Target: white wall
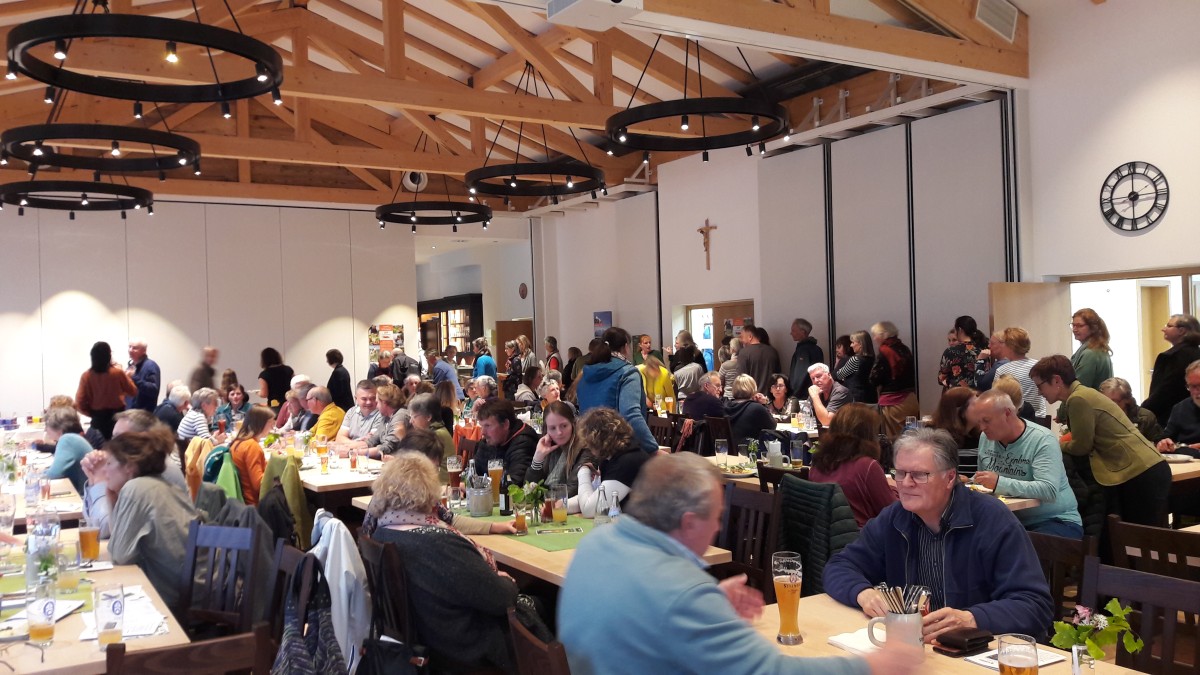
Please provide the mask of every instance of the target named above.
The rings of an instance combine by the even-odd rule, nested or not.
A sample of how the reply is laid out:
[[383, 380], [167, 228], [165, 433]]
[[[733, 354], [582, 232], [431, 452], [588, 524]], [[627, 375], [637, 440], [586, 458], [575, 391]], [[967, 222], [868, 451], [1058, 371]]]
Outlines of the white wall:
[[[1200, 129], [1188, 113], [1200, 108], [1200, 53], [1193, 33], [1200, 24], [1200, 3], [1184, 0], [1111, 0], [1100, 5], [1076, 2], [1041, 2], [1031, 9], [1030, 89], [1028, 93], [1028, 130], [1029, 217], [1026, 232], [1032, 236], [1031, 259], [1025, 260], [1024, 278], [1035, 282], [1046, 276], [1166, 267], [1195, 264], [1200, 204], [1195, 187], [1200, 181]], [[1101, 219], [1098, 202], [1101, 182], [1117, 165], [1134, 160], [1155, 163], [1166, 175], [1171, 187], [1171, 204], [1162, 220], [1147, 231], [1133, 235], [1116, 232]]]
[[22, 414], [42, 409], [49, 395], [75, 392], [92, 343], [101, 339], [113, 345], [116, 360], [123, 364], [129, 339], [146, 339], [150, 355], [162, 368], [164, 380], [186, 379], [204, 345], [213, 344], [222, 350], [218, 368], [234, 368], [243, 383], [256, 384], [261, 349], [270, 345], [280, 350], [290, 366], [321, 381], [329, 376], [323, 353], [331, 346], [342, 350], [355, 377], [366, 371], [366, 326], [379, 322], [404, 322], [408, 336], [416, 334], [414, 254], [408, 233], [379, 231], [369, 213], [256, 206], [158, 202], [154, 217], [132, 211], [124, 221], [115, 213], [79, 213], [73, 222], [63, 213], [29, 209], [22, 218], [13, 207], [0, 212], [0, 263], [4, 272], [0, 309], [0, 410]]
[[[431, 257], [429, 261], [416, 267], [416, 286], [419, 300], [431, 300], [466, 293], [482, 293], [484, 330], [490, 332], [497, 321], [533, 317], [534, 293], [530, 241], [502, 242], [462, 249]], [[523, 282], [530, 290], [525, 300], [520, 298], [519, 287]]]

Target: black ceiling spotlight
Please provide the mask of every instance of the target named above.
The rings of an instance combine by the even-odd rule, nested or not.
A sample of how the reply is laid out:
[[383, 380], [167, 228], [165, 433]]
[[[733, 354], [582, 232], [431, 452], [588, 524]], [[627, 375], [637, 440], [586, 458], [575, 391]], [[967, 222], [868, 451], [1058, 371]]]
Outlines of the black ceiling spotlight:
[[41, 180], [16, 182], [0, 185], [0, 202], [26, 207], [76, 212], [121, 211], [145, 207], [152, 209], [153, 193], [145, 189], [123, 184], [80, 181]]
[[[753, 154], [749, 146], [755, 143], [762, 143], [788, 130], [788, 113], [785, 107], [771, 100], [734, 97], [704, 97], [701, 70], [700, 46], [698, 41], [689, 39], [685, 43], [685, 54], [690, 55], [690, 46], [695, 43], [696, 57], [696, 79], [699, 91], [699, 97], [688, 98], [687, 84], [689, 79], [688, 60], [684, 64], [684, 90], [682, 99], [657, 102], [630, 107], [609, 117], [606, 123], [606, 134], [610, 143], [636, 150], [674, 152], [695, 152], [746, 145], [749, 157]], [[680, 119], [679, 129], [686, 131], [695, 127], [695, 120], [699, 119], [700, 135], [668, 136], [633, 131], [636, 126], [664, 119]], [[722, 124], [729, 124], [732, 117], [750, 117], [749, 128], [712, 135], [707, 134], [706, 123], [709, 117], [722, 119]], [[648, 59], [652, 59], [658, 45], [657, 39]], [[638, 91], [636, 87], [630, 98], [631, 105]]]
[[[111, 125], [53, 123], [16, 127], [0, 133], [0, 150], [10, 156], [47, 166], [97, 171], [108, 173], [161, 171], [199, 162], [201, 146], [195, 141], [183, 135], [150, 129]], [[63, 139], [76, 140], [85, 139], [109, 144], [111, 151], [97, 156], [60, 153], [51, 145], [44, 142]], [[127, 151], [130, 144], [146, 145], [157, 149], [148, 156], [134, 156], [122, 150], [122, 143]], [[167, 148], [174, 152], [162, 152]]]
[[[240, 32], [189, 21], [152, 16], [109, 13], [107, 0], [92, 0], [93, 13], [86, 13], [88, 2], [79, 2], [76, 6], [78, 13], [32, 20], [16, 26], [8, 33], [7, 52], [10, 73], [25, 75], [55, 88], [98, 96], [136, 101], [151, 101], [175, 103], [196, 103], [229, 101], [269, 94], [283, 82], [283, 64], [279, 53], [268, 44]], [[167, 44], [166, 58], [178, 60], [177, 45], [192, 45], [207, 51], [222, 51], [245, 59], [254, 65], [255, 74], [240, 80], [207, 84], [165, 84], [142, 81], [132, 74], [128, 77], [111, 77], [85, 74], [68, 69], [62, 60], [46, 61], [34, 56], [34, 47], [48, 43], [65, 45], [78, 40], [105, 38], [145, 39], [150, 36]]]

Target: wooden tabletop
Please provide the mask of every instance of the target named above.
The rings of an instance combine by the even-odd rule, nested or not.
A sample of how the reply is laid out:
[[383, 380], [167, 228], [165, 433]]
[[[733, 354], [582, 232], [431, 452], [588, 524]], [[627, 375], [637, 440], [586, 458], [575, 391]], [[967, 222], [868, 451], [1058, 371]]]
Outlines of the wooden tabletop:
[[378, 460], [369, 460], [359, 459], [359, 470], [365, 466], [369, 471], [365, 473], [349, 469], [349, 459], [339, 459], [339, 468], [329, 468], [328, 474], [321, 474], [319, 466], [299, 471], [304, 489], [318, 493], [323, 493], [354, 489], [369, 488], [378, 475], [378, 471], [370, 472], [380, 468], [382, 463]]
[[1195, 479], [1200, 479], [1200, 460], [1194, 459], [1190, 462], [1184, 463], [1171, 463], [1169, 466], [1172, 472], [1172, 478], [1173, 482], [1178, 482]]
[[[752, 624], [759, 633], [786, 654], [807, 657], [832, 656], [845, 656], [850, 653], [826, 641], [830, 636], [853, 632], [865, 627], [868, 619], [860, 610], [842, 605], [827, 595], [821, 595], [801, 598], [799, 605], [799, 627], [804, 640], [803, 644], [795, 646], [782, 646], [775, 640], [779, 626], [778, 606], [772, 605], [766, 606], [760, 619]], [[931, 647], [925, 646], [925, 659], [920, 671], [924, 675], [937, 675], [946, 674], [985, 675], [991, 671], [962, 659], [949, 657], [934, 652]], [[1071, 671], [1069, 655], [1064, 652], [1038, 644], [1038, 650], [1046, 649], [1063, 655], [1065, 660], [1040, 669], [1041, 675], [1069, 675]], [[1098, 663], [1095, 672], [1101, 675], [1136, 672], [1109, 663]]]
[[1181, 528], [1181, 531], [1197, 533], [1200, 533], [1200, 525], [1196, 525], [1184, 528]]
[[[787, 433], [789, 434], [801, 432], [806, 430], [800, 427], [793, 427], [790, 421], [788, 422], [778, 422], [776, 425], [776, 431]], [[806, 431], [810, 439], [816, 439], [819, 435], [819, 428], [814, 428]]]
[[[549, 552], [526, 543], [519, 537], [508, 535], [469, 535], [472, 540], [491, 551], [496, 562], [507, 566], [556, 585], [562, 584], [575, 550], [568, 550]], [[710, 564], [718, 564], [732, 561], [731, 551], [710, 546], [703, 557]], [[370, 501], [370, 496], [360, 496], [351, 500], [354, 506], [365, 510]]]
[[[22, 642], [0, 644], [0, 659], [22, 674], [98, 675], [106, 672], [105, 654], [99, 650], [96, 640], [82, 641], [78, 639], [85, 627], [80, 610], [56, 623], [54, 643], [45, 650], [45, 661], [41, 662], [41, 651]], [[121, 565], [105, 571], [89, 571], [86, 575], [96, 583], [120, 583], [126, 586], [140, 585], [157, 610], [167, 617], [168, 630], [166, 634], [127, 639], [126, 644], [129, 651], [186, 644], [190, 641], [143, 572], [135, 565]], [[63, 541], [77, 540], [77, 529], [63, 529], [60, 536]], [[106, 541], [102, 541], [100, 560], [109, 560]]]
[[[51, 482], [51, 499], [40, 502], [58, 513], [60, 521], [78, 521], [82, 516], [82, 499], [76, 492], [68, 479], [58, 479]], [[27, 510], [23, 491], [19, 494], [15, 494], [15, 515], [14, 524], [21, 526], [26, 525], [26, 516]]]

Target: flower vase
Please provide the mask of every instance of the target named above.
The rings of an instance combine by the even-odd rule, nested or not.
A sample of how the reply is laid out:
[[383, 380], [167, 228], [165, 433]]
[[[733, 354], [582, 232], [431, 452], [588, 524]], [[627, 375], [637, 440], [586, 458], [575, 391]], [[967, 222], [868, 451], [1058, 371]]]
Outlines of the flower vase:
[[1088, 652], [1086, 645], [1073, 645], [1071, 648], [1071, 665], [1072, 675], [1089, 675], [1095, 671], [1095, 659]]

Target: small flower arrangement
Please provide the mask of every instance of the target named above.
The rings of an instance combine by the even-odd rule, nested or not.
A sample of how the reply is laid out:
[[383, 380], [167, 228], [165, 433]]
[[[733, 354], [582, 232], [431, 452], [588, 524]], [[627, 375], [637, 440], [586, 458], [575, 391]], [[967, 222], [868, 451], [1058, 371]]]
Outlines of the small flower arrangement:
[[1139, 653], [1144, 645], [1142, 640], [1132, 631], [1127, 616], [1132, 609], [1123, 606], [1115, 597], [1103, 608], [1110, 614], [1107, 616], [1082, 605], [1075, 606], [1074, 615], [1070, 622], [1060, 621], [1054, 623], [1055, 632], [1050, 644], [1069, 651], [1073, 646], [1086, 646], [1087, 652], [1093, 659], [1100, 659], [1104, 657], [1103, 647], [1116, 644], [1119, 637], [1126, 651], [1131, 654]]
[[510, 497], [515, 505], [521, 506], [532, 507], [540, 505], [544, 501], [548, 490], [542, 482], [528, 482], [523, 487], [519, 485], [515, 484], [508, 486], [508, 492]]

